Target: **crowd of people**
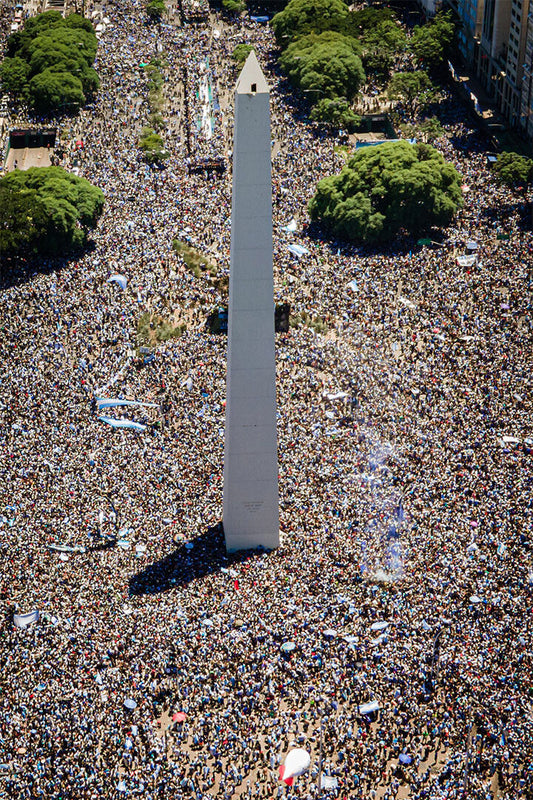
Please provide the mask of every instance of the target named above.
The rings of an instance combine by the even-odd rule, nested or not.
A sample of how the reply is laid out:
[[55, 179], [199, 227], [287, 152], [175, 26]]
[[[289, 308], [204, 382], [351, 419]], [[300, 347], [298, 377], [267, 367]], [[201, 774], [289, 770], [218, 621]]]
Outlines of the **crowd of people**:
[[[0, 533], [1, 553], [0, 797], [36, 798], [314, 798], [529, 798], [533, 790], [532, 569], [531, 228], [516, 196], [496, 183], [486, 163], [486, 140], [453, 96], [441, 104], [445, 134], [435, 143], [462, 173], [465, 205], [451, 228], [433, 233], [429, 245], [406, 239], [374, 249], [334, 241], [310, 225], [306, 206], [319, 179], [341, 169], [344, 157], [332, 133], [310, 125], [304, 100], [296, 100], [277, 71], [271, 30], [247, 17], [233, 20], [211, 12], [206, 20], [181, 26], [177, 12], [158, 25], [148, 24], [141, 0], [108, 1], [95, 9], [105, 17], [96, 63], [102, 86], [94, 105], [60, 124], [62, 162], [105, 190], [105, 210], [89, 251], [73, 259], [2, 266], [0, 334]], [[221, 283], [191, 273], [172, 243], [186, 240], [227, 276], [229, 267], [232, 89], [238, 73], [230, 55], [238, 42], [253, 44], [272, 89], [275, 300], [288, 303], [299, 324], [277, 338], [281, 546], [276, 551], [226, 555], [221, 531], [226, 339], [205, 328], [207, 314], [226, 300]], [[161, 171], [143, 164], [136, 142], [150, 114], [144, 67], [156, 53], [163, 59], [167, 162]], [[290, 787], [278, 781], [278, 768], [294, 745], [311, 752], [311, 769]], [[224, 176], [189, 172], [188, 136], [194, 158], [219, 155], [228, 165]], [[202, 129], [202, 82], [209, 75], [214, 128]], [[156, 320], [188, 325], [179, 337], [155, 341]], [[139, 338], [139, 321], [151, 318], [153, 338]], [[22, 628], [14, 621], [34, 611], [39, 619]], [[101, 398], [145, 404], [106, 407]], [[306, 248], [299, 258], [288, 250], [295, 242]], [[32, 122], [20, 112], [13, 124]]]

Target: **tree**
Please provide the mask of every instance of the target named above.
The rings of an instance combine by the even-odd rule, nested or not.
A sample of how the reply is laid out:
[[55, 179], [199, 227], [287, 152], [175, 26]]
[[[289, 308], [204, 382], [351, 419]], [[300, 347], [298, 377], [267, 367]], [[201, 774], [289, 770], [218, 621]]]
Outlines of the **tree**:
[[420, 123], [419, 127], [422, 137], [425, 142], [431, 143], [445, 134], [445, 130], [438, 118], [433, 116], [427, 118]]
[[0, 179], [0, 206], [2, 210], [0, 217], [0, 255], [14, 253], [20, 250], [28, 242], [33, 241], [37, 226], [34, 220], [42, 219], [44, 215], [42, 205], [36, 192], [32, 190], [24, 190], [16, 191], [14, 187], [7, 184]]
[[234, 49], [232, 54], [232, 58], [236, 61], [238, 66], [242, 66], [246, 60], [250, 52], [254, 49], [252, 45], [242, 43], [237, 45]]
[[335, 235], [352, 240], [372, 241], [390, 239], [402, 228], [416, 234], [434, 225], [444, 225], [450, 222], [462, 204], [461, 177], [453, 165], [446, 162], [441, 154], [429, 145], [404, 142], [390, 142], [357, 152], [336, 176], [331, 176], [319, 182], [316, 193], [310, 203], [309, 208], [312, 219], [320, 222]]
[[239, 14], [246, 9], [246, 3], [242, 0], [222, 0], [223, 7], [229, 12]]
[[4, 88], [13, 94], [29, 101], [39, 113], [45, 114], [63, 109], [77, 110], [97, 91], [99, 84], [98, 76], [92, 66], [95, 58], [98, 43], [91, 22], [76, 14], [71, 14], [65, 20], [59, 12], [52, 11], [27, 19], [23, 29], [9, 37], [7, 45], [7, 56], [0, 67], [0, 80]]
[[317, 101], [320, 94], [328, 98], [344, 97], [352, 99], [365, 79], [364, 72], [359, 55], [360, 48], [358, 42], [354, 39], [335, 32], [325, 32], [321, 34], [309, 34], [292, 43], [282, 54], [279, 62], [282, 69], [296, 87], [315, 95]]
[[8, 58], [4, 59], [0, 66], [0, 82], [3, 91], [16, 95], [24, 95], [27, 88], [29, 69], [28, 63], [20, 57]]
[[323, 98], [316, 103], [311, 111], [310, 116], [311, 120], [321, 122], [328, 123], [340, 129], [346, 130], [350, 132], [356, 129], [361, 121], [361, 117], [354, 113], [348, 101], [341, 99], [332, 100], [327, 98]]
[[526, 191], [529, 183], [533, 180], [533, 160], [514, 152], [510, 151], [499, 154], [496, 162], [493, 168], [494, 173], [499, 182], [512, 188], [521, 188]]
[[42, 254], [62, 254], [85, 245], [88, 230], [95, 227], [103, 209], [104, 199], [102, 191], [84, 179], [57, 167], [33, 168], [25, 171], [16, 170], [0, 179], [0, 205], [3, 209], [0, 224], [0, 253], [9, 254], [28, 250]]
[[50, 111], [68, 111], [75, 113], [84, 105], [86, 100], [81, 82], [78, 77], [66, 72], [54, 71], [50, 68], [36, 75], [30, 80], [28, 88], [28, 97], [30, 102], [37, 111], [44, 114]]
[[146, 7], [146, 11], [151, 20], [159, 21], [164, 13], [166, 9], [165, 0], [148, 0]]
[[394, 13], [391, 9], [385, 8], [376, 8], [372, 6], [367, 6], [351, 13], [349, 17], [349, 25], [352, 35], [360, 36], [379, 27], [384, 23], [389, 22], [395, 19]]
[[407, 44], [407, 38], [402, 28], [393, 19], [385, 19], [374, 26], [364, 31], [360, 38], [362, 49], [362, 58], [365, 71], [380, 77], [385, 77], [389, 75], [398, 55], [405, 51]]
[[169, 153], [165, 149], [162, 137], [151, 128], [145, 127], [142, 131], [139, 141], [139, 147], [142, 151], [145, 159], [149, 164], [154, 164], [159, 163], [169, 158]]
[[349, 17], [349, 10], [345, 3], [340, 0], [290, 0], [286, 7], [275, 15], [271, 22], [278, 45], [284, 49], [292, 41], [311, 33], [318, 34], [327, 31], [340, 31], [344, 29]]
[[420, 138], [425, 142], [431, 143], [441, 136], [445, 135], [445, 130], [437, 117], [429, 117], [417, 124], [407, 123], [400, 125], [401, 132], [404, 138]]
[[406, 106], [411, 115], [414, 115], [416, 111], [423, 108], [436, 99], [436, 88], [426, 72], [422, 71], [415, 71], [413, 72], [399, 72], [394, 74], [389, 83], [388, 90], [388, 95], [390, 99], [399, 101]]
[[437, 13], [433, 20], [422, 26], [416, 26], [411, 39], [411, 49], [414, 57], [428, 69], [433, 69], [439, 67], [447, 57], [454, 35], [454, 25], [450, 13]]

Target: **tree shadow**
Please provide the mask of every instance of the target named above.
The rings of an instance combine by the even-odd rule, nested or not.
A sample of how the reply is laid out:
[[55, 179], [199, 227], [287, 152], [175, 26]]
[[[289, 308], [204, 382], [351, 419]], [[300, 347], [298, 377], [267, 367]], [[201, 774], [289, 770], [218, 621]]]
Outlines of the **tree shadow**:
[[513, 218], [516, 220], [516, 226], [519, 232], [530, 231], [532, 227], [532, 206], [530, 202], [522, 196], [516, 196], [515, 200], [507, 201], [500, 200], [498, 206], [487, 207], [481, 208], [479, 212], [480, 217], [493, 227], [506, 231], [507, 227], [506, 222]]
[[360, 242], [347, 240], [335, 235], [318, 222], [311, 222], [305, 232], [309, 240], [318, 242], [323, 246], [327, 246], [332, 253], [338, 253], [346, 257], [368, 257], [372, 258], [383, 256], [389, 257], [404, 256], [417, 253], [421, 250], [423, 245], [419, 243], [420, 239], [429, 239], [434, 246], [444, 246], [449, 235], [446, 227], [441, 228], [433, 227], [426, 228], [414, 233], [400, 230], [389, 238], [373, 242]]
[[32, 279], [35, 275], [42, 274], [46, 275], [59, 271], [85, 255], [94, 251], [96, 243], [90, 238], [87, 243], [82, 247], [71, 251], [62, 256], [29, 254], [20, 254], [9, 256], [0, 256], [0, 291], [21, 285]]
[[193, 548], [188, 550], [184, 542], [162, 559], [148, 566], [129, 579], [129, 595], [133, 596], [158, 594], [188, 585], [192, 581], [218, 572], [223, 568], [230, 568], [232, 564], [240, 563], [260, 557], [269, 551], [261, 547], [255, 550], [245, 550], [230, 554], [226, 553], [222, 524], [210, 528], [192, 541]]

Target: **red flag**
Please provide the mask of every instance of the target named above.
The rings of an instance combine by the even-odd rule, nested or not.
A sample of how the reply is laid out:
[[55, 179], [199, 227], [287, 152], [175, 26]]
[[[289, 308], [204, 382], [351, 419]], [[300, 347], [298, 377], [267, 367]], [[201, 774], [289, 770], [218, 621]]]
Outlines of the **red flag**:
[[236, 578], [234, 581], [234, 586], [235, 590], [239, 590], [239, 582]]

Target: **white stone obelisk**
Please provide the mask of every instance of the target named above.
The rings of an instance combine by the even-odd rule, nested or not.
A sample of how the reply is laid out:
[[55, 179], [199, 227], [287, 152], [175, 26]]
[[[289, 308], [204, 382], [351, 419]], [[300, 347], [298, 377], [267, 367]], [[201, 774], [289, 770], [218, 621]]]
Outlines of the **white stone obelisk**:
[[270, 101], [268, 85], [253, 50], [246, 61], [235, 88], [235, 102], [230, 276], [223, 505], [223, 520], [226, 548], [230, 551], [259, 547], [274, 548], [279, 545], [279, 505], [276, 415], [276, 386], [274, 320], [271, 164]]

